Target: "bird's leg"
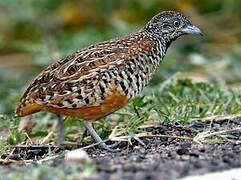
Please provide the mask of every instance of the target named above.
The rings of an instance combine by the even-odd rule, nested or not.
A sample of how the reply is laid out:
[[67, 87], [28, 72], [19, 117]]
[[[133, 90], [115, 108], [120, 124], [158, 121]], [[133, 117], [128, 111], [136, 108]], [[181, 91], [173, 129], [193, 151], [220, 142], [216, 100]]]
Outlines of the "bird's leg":
[[63, 117], [59, 116], [58, 115], [57, 122], [57, 138], [56, 140], [57, 146], [62, 147], [64, 142], [65, 136], [65, 132], [64, 121]]
[[99, 136], [93, 127], [91, 122], [84, 122], [84, 125], [85, 127], [88, 131], [94, 140], [98, 143], [99, 143], [100, 147], [108, 151], [112, 152], [116, 152], [119, 150], [117, 149], [113, 149], [111, 148], [115, 148], [113, 147], [117, 145], [113, 144], [115, 145], [109, 145], [105, 144], [101, 138]]

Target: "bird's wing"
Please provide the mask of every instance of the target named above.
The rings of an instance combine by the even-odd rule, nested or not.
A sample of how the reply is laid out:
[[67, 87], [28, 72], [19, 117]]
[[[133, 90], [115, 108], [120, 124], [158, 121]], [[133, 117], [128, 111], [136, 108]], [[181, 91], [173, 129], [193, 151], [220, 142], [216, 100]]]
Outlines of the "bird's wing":
[[[127, 57], [129, 46], [123, 46], [121, 42], [119, 42], [119, 45], [113, 45], [111, 40], [111, 42], [105, 42], [94, 45], [76, 52], [64, 58], [49, 66], [37, 76], [27, 89], [24, 94], [20, 101], [20, 104], [25, 104], [30, 103], [34, 101], [42, 105], [50, 105], [62, 107], [67, 107], [60, 102], [68, 101], [81, 94], [80, 91], [87, 92], [92, 90], [98, 81], [101, 77], [101, 72], [115, 66], [115, 63], [121, 62]], [[87, 105], [91, 103], [86, 100], [82, 100], [81, 105]]]
[[[126, 61], [130, 60], [133, 56], [137, 55], [141, 48], [138, 49], [138, 46], [143, 46], [149, 43], [150, 48], [153, 44], [149, 42], [138, 40], [142, 38], [137, 37], [137, 39], [123, 39], [105, 42], [94, 45], [76, 52], [71, 55], [64, 58], [52, 65], [51, 65], [46, 69], [33, 81], [24, 94], [20, 103], [25, 104], [33, 101], [41, 105], [50, 106], [58, 108], [75, 108], [90, 106], [98, 106], [102, 101], [101, 96], [104, 95], [95, 88], [100, 84], [103, 79], [103, 75], [106, 71], [119, 70], [125, 65]], [[101, 89], [100, 85], [98, 89]]]

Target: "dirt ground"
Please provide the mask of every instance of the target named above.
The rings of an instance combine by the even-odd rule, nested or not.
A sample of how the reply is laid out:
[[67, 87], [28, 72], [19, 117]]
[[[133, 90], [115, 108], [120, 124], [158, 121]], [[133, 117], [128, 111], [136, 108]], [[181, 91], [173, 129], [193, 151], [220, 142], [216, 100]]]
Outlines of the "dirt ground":
[[[133, 144], [128, 146], [124, 143], [118, 147], [124, 149], [116, 153], [111, 153], [95, 148], [88, 149], [87, 152], [96, 164], [97, 168], [97, 172], [89, 179], [108, 180], [122, 179], [129, 180], [127, 179], [145, 180], [149, 179], [168, 180], [184, 177], [190, 175], [203, 174], [209, 172], [213, 172], [241, 167], [241, 133], [240, 129], [241, 125], [241, 118], [237, 118], [233, 119], [224, 119], [216, 121], [196, 121], [187, 127], [175, 126], [159, 126], [148, 128], [146, 129], [154, 134], [152, 135], [166, 135], [171, 137], [145, 137], [141, 140], [147, 145], [144, 146], [137, 142], [133, 142]], [[206, 142], [201, 144], [193, 141], [193, 139], [197, 134], [208, 130], [212, 130], [212, 132], [216, 132], [216, 136], [210, 136], [206, 138]], [[24, 154], [25, 158], [30, 159], [34, 157], [33, 153], [40, 156], [45, 153], [43, 149], [39, 152], [37, 148], [29, 153]], [[12, 168], [18, 171], [19, 167], [10, 165], [3, 168], [7, 169]]]
[[[155, 179], [166, 180], [184, 177], [190, 175], [203, 174], [209, 172], [219, 171], [234, 168], [241, 167], [241, 144], [233, 143], [241, 140], [241, 130], [237, 131], [232, 131], [224, 135], [220, 143], [201, 145], [192, 141], [173, 138], [163, 138], [157, 137], [145, 138], [142, 140], [146, 143], [146, 147], [136, 144], [129, 148], [129, 149], [116, 154], [106, 153], [102, 151], [90, 150], [88, 152], [98, 165], [98, 179], [133, 179], [140, 180]], [[197, 133], [211, 128], [215, 131], [220, 131], [223, 129], [227, 129], [234, 128], [241, 125], [241, 119], [236, 119], [232, 121], [226, 119], [215, 122], [197, 122], [185, 129], [178, 127], [159, 126], [147, 130], [154, 132], [154, 134], [162, 134], [186, 137], [194, 137]]]

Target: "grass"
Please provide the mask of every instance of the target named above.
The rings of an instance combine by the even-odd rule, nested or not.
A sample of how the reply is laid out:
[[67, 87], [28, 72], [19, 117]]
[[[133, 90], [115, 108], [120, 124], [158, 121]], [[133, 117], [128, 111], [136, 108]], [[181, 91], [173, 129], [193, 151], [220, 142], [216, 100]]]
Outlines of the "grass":
[[[193, 55], [186, 46], [187, 53], [182, 54], [175, 49], [170, 49], [161, 67], [150, 84], [142, 94], [132, 100], [128, 106], [101, 120], [95, 123], [95, 127], [99, 135], [104, 139], [108, 139], [110, 134], [113, 133], [113, 129], [118, 129], [114, 136], [127, 138], [126, 140], [132, 141], [134, 139], [142, 143], [137, 135], [147, 132], [140, 126], [151, 124], [160, 124], [185, 126], [194, 121], [208, 117], [228, 115], [237, 115], [241, 113], [241, 92], [240, 88], [229, 88], [239, 81], [240, 73], [239, 69], [240, 65], [239, 59], [240, 55], [230, 52], [229, 56], [220, 62], [220, 57], [226, 57], [226, 55], [209, 57], [203, 57], [200, 55], [204, 60], [199, 64], [192, 63], [192, 56], [181, 66], [178, 64], [190, 54]], [[1, 101], [0, 106], [1, 111], [8, 116], [1, 119], [0, 128], [0, 155], [7, 154], [13, 145], [26, 143], [28, 139], [25, 134], [19, 131], [19, 119], [11, 120], [11, 115], [14, 110], [17, 101], [21, 93], [17, 91], [23, 84], [17, 80], [6, 81], [4, 70], [1, 77], [0, 96]], [[57, 56], [61, 56], [72, 50], [91, 43], [80, 38], [77, 42], [75, 40], [87, 33], [90, 36], [94, 38], [89, 41], [99, 41], [110, 38], [114, 36], [111, 32], [101, 33], [101, 30], [86, 31], [69, 34], [65, 34], [56, 41], [48, 40], [39, 44], [17, 44], [24, 47], [24, 51], [32, 53], [35, 61], [33, 65], [37, 65], [36, 72], [32, 72], [31, 76], [48, 64], [50, 63], [51, 49], [57, 47]], [[54, 177], [61, 179], [67, 174], [74, 178], [81, 176], [87, 172], [79, 169], [63, 167], [53, 167], [45, 163], [37, 166], [32, 166], [25, 175], [20, 172], [15, 172], [10, 174], [9, 179], [17, 179], [22, 178], [26, 179], [32, 177], [36, 179]], [[37, 144], [43, 140], [48, 134], [53, 133], [47, 140], [45, 144], [53, 144], [55, 141], [55, 116], [48, 113], [40, 113], [28, 118], [37, 123], [32, 130], [30, 137], [33, 143]], [[82, 139], [84, 128], [80, 119], [68, 117], [65, 122], [66, 130], [66, 137], [65, 146], [75, 148], [80, 145], [88, 145], [93, 143], [92, 137], [88, 136]], [[217, 137], [210, 137], [206, 139], [206, 143], [211, 144], [215, 144], [222, 143], [223, 138]], [[196, 82], [195, 75], [197, 72], [204, 77], [208, 76], [207, 82]], [[215, 75], [209, 73], [213, 68], [217, 71]], [[185, 52], [185, 44], [177, 44], [182, 46], [182, 52]], [[224, 60], [225, 66], [220, 67]], [[192, 46], [197, 46], [196, 41]], [[52, 59], [57, 59], [53, 54]], [[213, 58], [210, 63], [208, 58]], [[74, 45], [68, 48], [68, 44]], [[179, 71], [184, 73], [175, 73]], [[26, 79], [31, 79], [27, 76]]]
[[[233, 115], [238, 115], [241, 111], [241, 90], [236, 87], [234, 91], [228, 86], [218, 85], [218, 83], [213, 83], [195, 82], [189, 79], [183, 79], [181, 73], [173, 76], [160, 83], [153, 83], [145, 89], [143, 93], [131, 101], [128, 106], [101, 120], [95, 123], [95, 127], [100, 136], [104, 139], [108, 139], [114, 128], [118, 128], [114, 136], [127, 138], [126, 140], [132, 141], [134, 139], [142, 143], [137, 134], [146, 133], [144, 129], [140, 126], [151, 124], [164, 124], [184, 126], [188, 125], [190, 122], [214, 116]], [[62, 165], [57, 167], [50, 165], [51, 161], [36, 166], [32, 166], [24, 173], [19, 170], [15, 170], [6, 176], [7, 179], [64, 179], [67, 174], [70, 179], [76, 179], [87, 176], [95, 171], [95, 165], [86, 165], [86, 167], [70, 167]], [[6, 117], [1, 119], [0, 128], [0, 155], [6, 154], [11, 149], [12, 145], [20, 144], [24, 144], [28, 141], [26, 135], [18, 130], [20, 119], [13, 119]], [[74, 148], [80, 145], [88, 145], [93, 143], [92, 137], [88, 136], [81, 140], [84, 130], [83, 124], [80, 119], [68, 117], [65, 122], [66, 130], [66, 146]], [[37, 123], [32, 130], [30, 137], [34, 144], [38, 143], [46, 137], [50, 133], [55, 131], [55, 116], [48, 113], [39, 113], [30, 118]], [[20, 94], [14, 90], [17, 87], [11, 83], [1, 89], [5, 94], [2, 98], [2, 107], [5, 107], [6, 114], [11, 114], [18, 98]], [[205, 143], [210, 144], [219, 144], [224, 142], [221, 136], [213, 136], [205, 139]], [[47, 139], [46, 144], [53, 144], [55, 141], [55, 133]], [[0, 173], [6, 173], [2, 170], [0, 167]], [[7, 87], [13, 90], [8, 92]]]
[[[160, 124], [185, 126], [194, 121], [211, 117], [237, 115], [241, 114], [241, 92], [240, 88], [232, 88], [227, 84], [220, 83], [216, 81], [213, 83], [197, 82], [185, 78], [182, 73], [177, 73], [160, 83], [160, 79], [164, 79], [171, 71], [177, 71], [177, 66], [173, 64], [178, 64], [171, 54], [166, 57], [161, 69], [165, 69], [165, 71], [159, 71], [151, 82], [150, 86], [146, 87], [143, 93], [131, 101], [128, 106], [101, 120], [95, 123], [95, 127], [100, 136], [106, 140], [116, 127], [117, 131], [113, 136], [127, 138], [126, 140], [132, 141], [134, 139], [142, 143], [137, 135], [147, 132], [140, 126], [151, 124]], [[0, 86], [1, 96], [0, 108], [7, 116], [2, 117], [0, 125], [0, 156], [9, 152], [12, 146], [18, 144], [24, 144], [28, 141], [26, 135], [19, 130], [20, 119], [11, 119], [10, 117], [20, 93], [15, 90], [19, 88], [19, 81], [15, 82], [11, 81], [7, 82], [2, 80], [3, 86]], [[6, 178], [11, 179], [46, 179], [50, 178], [63, 179], [67, 175], [72, 179], [76, 179], [87, 176], [95, 171], [95, 165], [87, 165], [83, 167], [50, 166], [51, 161], [36, 166], [34, 165], [27, 170], [27, 173], [22, 173], [20, 169], [8, 174]], [[55, 116], [48, 113], [40, 113], [28, 118], [37, 123], [32, 130], [30, 137], [34, 144], [38, 143], [46, 137], [49, 133], [54, 132], [52, 136], [47, 139], [46, 144], [53, 144], [55, 141]], [[93, 143], [92, 137], [88, 136], [82, 139], [84, 127], [80, 119], [68, 117], [65, 121], [66, 131], [66, 146], [74, 148], [80, 145], [88, 145]], [[232, 66], [227, 66], [226, 72], [235, 73], [234, 76], [236, 76], [238, 72], [239, 63], [235, 57], [233, 61], [229, 62]], [[205, 143], [210, 144], [219, 144], [224, 142], [222, 136], [218, 135], [205, 138]], [[189, 70], [197, 69], [202, 72], [209, 66], [205, 63], [200, 66], [194, 66], [190, 64], [184, 66], [183, 72], [188, 72]], [[0, 173], [5, 173], [3, 169], [0, 168]], [[193, 77], [190, 73], [188, 77]], [[230, 81], [232, 85], [233, 81]]]
[[[112, 130], [116, 126], [118, 126], [119, 135], [132, 136], [143, 131], [140, 126], [149, 122], [160, 124], [178, 124], [184, 126], [192, 121], [205, 118], [204, 117], [240, 114], [241, 95], [241, 91], [234, 91], [221, 88], [217, 85], [204, 83], [194, 83], [190, 80], [184, 79], [179, 79], [175, 76], [152, 88], [147, 88], [143, 94], [133, 99], [127, 107], [117, 112], [103, 120], [95, 123], [95, 126], [98, 132], [103, 139], [107, 139]], [[33, 142], [37, 143], [47, 135], [47, 134], [54, 129], [54, 121], [50, 121], [56, 118], [47, 113], [41, 113], [32, 119], [38, 123], [33, 129], [31, 137]], [[14, 120], [4, 119], [2, 122], [0, 127], [2, 131], [5, 128], [10, 128], [5, 142], [1, 143], [1, 154], [4, 153], [8, 146], [23, 142], [26, 138], [18, 129], [20, 119]], [[78, 119], [68, 117], [65, 122], [65, 125], [67, 129], [67, 144], [73, 145], [77, 146], [80, 142], [81, 137], [84, 130], [82, 122]], [[83, 141], [84, 144], [88, 144], [91, 138], [86, 138], [87, 142]], [[52, 136], [49, 143], [54, 143], [54, 136]]]
[[[142, 95], [137, 97], [125, 108], [111, 115], [104, 120], [99, 121], [95, 125], [98, 132], [103, 139], [107, 139], [114, 128], [118, 126], [118, 136], [127, 136], [130, 142], [133, 138], [143, 143], [136, 135], [146, 131], [139, 126], [150, 123], [161, 124], [176, 124], [184, 126], [193, 121], [207, 117], [213, 116], [230, 115], [240, 114], [241, 91], [235, 91], [221, 88], [217, 85], [204, 83], [194, 83], [190, 80], [186, 79], [179, 79], [175, 75], [162, 83], [151, 88], [147, 88]], [[88, 177], [95, 172], [95, 164], [89, 163], [80, 165], [68, 166], [63, 164], [56, 166], [51, 165], [51, 160], [38, 165], [30, 165], [23, 173], [21, 169], [14, 169], [11, 173], [7, 173], [5, 169], [0, 168], [0, 174], [6, 174], [5, 179], [17, 180], [18, 179], [31, 179], [35, 180], [42, 179], [67, 179], [78, 179]], [[1, 119], [0, 132], [5, 134], [1, 134], [2, 138], [4, 135], [6, 140], [2, 139], [0, 143], [0, 156], [9, 151], [12, 145], [25, 143], [27, 138], [23, 133], [18, 130], [19, 124], [19, 119], [12, 120], [8, 119]], [[84, 130], [82, 122], [78, 119], [70, 117], [66, 119], [65, 124], [67, 130], [66, 135], [66, 146], [77, 147], [80, 143], [87, 145], [93, 143], [92, 138], [88, 137], [84, 138], [82, 142], [80, 141]], [[47, 113], [41, 113], [32, 118], [38, 124], [33, 128], [31, 138], [33, 143], [37, 143], [46, 136], [49, 132], [54, 130], [54, 121], [50, 120], [55, 118]], [[205, 144], [219, 144], [224, 142], [223, 137], [217, 135], [205, 138]], [[47, 144], [54, 143], [54, 136], [51, 136]], [[8, 134], [3, 130], [9, 129]]]
[[[108, 139], [113, 129], [117, 129], [115, 136], [121, 137], [126, 136], [130, 142], [133, 138], [138, 140], [137, 135], [146, 131], [141, 126], [151, 124], [160, 124], [185, 126], [194, 121], [211, 117], [237, 115], [241, 114], [241, 93], [240, 84], [241, 76], [240, 47], [241, 43], [239, 39], [241, 33], [236, 32], [235, 25], [239, 31], [240, 19], [234, 15], [240, 13], [239, 6], [234, 3], [219, 1], [204, 3], [195, 3], [190, 1], [191, 7], [195, 7], [198, 15], [193, 14], [193, 19], [199, 20], [205, 31], [206, 36], [200, 39], [179, 40], [169, 50], [159, 70], [150, 84], [142, 94], [132, 100], [127, 107], [95, 123], [95, 127], [103, 139]], [[17, 80], [7, 76], [16, 73], [9, 68], [0, 68], [0, 112], [5, 115], [0, 119], [0, 156], [9, 152], [13, 145], [26, 143], [28, 139], [25, 134], [19, 131], [20, 120], [11, 118], [17, 101], [23, 92], [19, 90], [30, 81], [43, 68], [57, 59], [75, 50], [90, 44], [133, 32], [146, 22], [154, 13], [160, 11], [159, 7], [170, 10], [168, 2], [151, 1], [147, 4], [143, 1], [134, 1], [130, 3], [99, 0], [95, 2], [85, 3], [80, 3], [60, 1], [45, 1], [37, 2], [30, 0], [20, 4], [13, 0], [9, 3], [0, 2], [3, 6], [0, 20], [2, 35], [0, 39], [0, 52], [4, 54], [21, 53], [26, 53], [31, 55], [33, 59], [30, 73], [27, 69]], [[10, 174], [5, 178], [12, 179], [64, 179], [66, 174], [70, 175], [70, 179], [76, 179], [94, 172], [94, 165], [86, 165], [86, 167], [70, 167], [60, 166], [56, 167], [50, 166], [48, 162], [36, 166], [32, 166], [24, 173], [15, 171]], [[55, 140], [55, 116], [48, 113], [41, 113], [28, 118], [37, 123], [32, 130], [30, 137], [33, 143], [39, 143], [49, 134], [54, 133], [47, 139], [46, 144], [53, 144]], [[79, 145], [88, 145], [93, 143], [92, 137], [88, 136], [82, 139], [84, 128], [80, 119], [68, 117], [65, 121], [66, 131], [66, 146], [75, 148]], [[92, 7], [91, 14], [95, 17], [81, 16], [77, 13], [73, 18], [65, 22], [65, 14], [61, 11], [75, 12], [75, 6], [84, 11], [81, 5]], [[222, 143], [223, 138], [219, 136], [213, 136], [205, 139], [207, 143], [212, 144]], [[234, 20], [231, 26], [224, 17]], [[82, 19], [78, 24], [70, 24], [75, 20]], [[222, 10], [226, 12], [223, 19], [220, 15]], [[200, 77], [204, 82], [195, 82]], [[176, 2], [176, 7], [184, 6]], [[228, 24], [227, 28], [223, 28], [223, 24]], [[7, 174], [2, 171], [0, 167], [0, 174]], [[102, 13], [104, 8], [106, 13]], [[229, 13], [234, 16], [229, 17]], [[14, 66], [22, 65], [20, 63]], [[178, 74], [175, 72], [183, 72]]]
[[6, 179], [17, 180], [22, 179], [31, 180], [48, 179], [57, 180], [61, 179], [62, 180], [66, 179], [66, 178], [71, 180], [78, 179], [83, 179], [88, 177], [95, 172], [95, 165], [92, 163], [87, 163], [83, 165], [81, 165], [75, 164], [74, 166], [70, 165], [71, 166], [63, 166], [63, 165], [55, 167], [49, 166], [48, 164], [38, 165], [39, 166], [33, 165], [28, 165], [31, 166], [25, 169], [24, 168], [24, 173], [20, 171], [15, 171], [11, 173], [7, 173], [1, 169], [0, 168], [0, 173], [2, 174], [6, 174], [4, 178]]

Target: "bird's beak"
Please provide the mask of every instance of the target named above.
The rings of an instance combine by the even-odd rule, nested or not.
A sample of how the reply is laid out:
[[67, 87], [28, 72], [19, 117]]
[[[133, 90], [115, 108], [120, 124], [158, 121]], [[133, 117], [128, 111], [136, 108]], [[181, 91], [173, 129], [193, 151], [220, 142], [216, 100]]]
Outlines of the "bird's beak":
[[190, 25], [182, 29], [182, 32], [188, 34], [197, 35], [201, 35], [202, 37], [203, 34], [201, 30], [197, 27], [195, 26]]

